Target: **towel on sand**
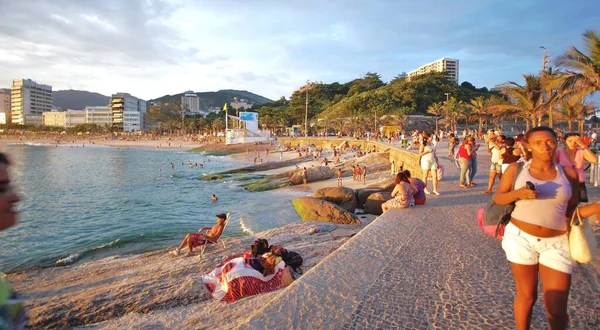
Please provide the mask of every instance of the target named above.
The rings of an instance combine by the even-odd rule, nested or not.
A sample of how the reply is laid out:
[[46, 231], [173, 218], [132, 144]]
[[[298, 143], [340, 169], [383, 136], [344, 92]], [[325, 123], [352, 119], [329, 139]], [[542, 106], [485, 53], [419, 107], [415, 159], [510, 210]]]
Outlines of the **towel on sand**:
[[274, 291], [282, 287], [282, 279], [285, 266], [285, 262], [281, 261], [275, 266], [273, 275], [265, 276], [253, 268], [248, 261], [249, 256], [245, 255], [227, 259], [216, 267], [211, 273], [202, 276], [202, 281], [205, 287], [214, 298], [221, 301], [230, 303], [245, 297]]

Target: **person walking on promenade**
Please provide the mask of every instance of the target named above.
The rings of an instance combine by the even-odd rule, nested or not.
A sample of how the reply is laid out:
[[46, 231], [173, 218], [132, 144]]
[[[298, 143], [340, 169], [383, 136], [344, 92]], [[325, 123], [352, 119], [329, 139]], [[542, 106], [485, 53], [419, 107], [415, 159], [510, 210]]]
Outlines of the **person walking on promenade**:
[[448, 157], [450, 158], [454, 158], [456, 145], [458, 144], [458, 138], [453, 134], [455, 133], [450, 133], [449, 137], [448, 138]]
[[429, 175], [431, 175], [433, 184], [433, 194], [439, 195], [438, 188], [437, 165], [439, 161], [435, 151], [435, 148], [431, 142], [431, 136], [424, 132], [422, 136], [423, 140], [419, 150], [420, 164], [423, 171], [423, 180], [425, 184], [424, 190], [426, 194], [431, 194], [427, 188], [427, 179]]
[[[557, 135], [550, 127], [540, 126], [529, 130], [525, 136], [526, 147], [532, 158], [515, 179], [518, 164], [511, 164], [504, 174], [493, 198], [494, 202], [500, 205], [506, 205], [515, 202], [515, 207], [502, 239], [502, 247], [510, 264], [516, 287], [516, 296], [514, 302], [514, 315], [517, 329], [529, 329], [531, 321], [533, 307], [537, 299], [538, 277], [541, 278], [546, 311], [550, 329], [566, 329], [568, 323], [567, 304], [571, 282], [571, 276], [575, 262], [570, 255], [568, 241], [568, 222], [578, 203], [578, 175], [575, 169], [569, 166], [564, 167], [554, 162], [557, 145]], [[599, 204], [590, 204], [580, 208], [581, 216], [587, 216], [600, 211]], [[528, 187], [532, 182], [535, 187]]]
[[489, 153], [491, 153], [491, 164], [490, 168], [488, 184], [487, 189], [482, 194], [488, 194], [492, 192], [492, 189], [495, 182], [495, 178], [498, 177], [499, 181], [500, 181], [502, 174], [502, 156], [501, 152], [504, 147], [504, 143], [505, 137], [501, 135], [493, 136], [491, 137], [486, 146]]
[[518, 161], [521, 157], [517, 152], [515, 146], [514, 148], [515, 143], [515, 139], [510, 137], [505, 139], [505, 146], [501, 149], [502, 161], [502, 173], [504, 173], [506, 169], [509, 165]]
[[470, 168], [471, 164], [472, 150], [471, 137], [465, 138], [459, 147], [458, 152], [457, 158], [458, 164], [460, 168], [459, 185], [462, 188], [467, 188], [470, 183], [470, 172], [471, 172]]
[[470, 167], [469, 170], [469, 187], [473, 187], [477, 185], [474, 181], [474, 178], [477, 172], [478, 167], [477, 156], [478, 156], [477, 151], [479, 150], [480, 146], [481, 145], [477, 144], [475, 139], [472, 135], [467, 138], [470, 139], [471, 149]]
[[587, 202], [587, 190], [585, 186], [584, 160], [594, 164], [598, 163], [598, 156], [586, 146], [577, 133], [569, 133], [564, 135], [565, 147], [559, 148], [556, 154], [556, 161], [561, 165], [565, 167], [571, 167], [575, 169], [578, 175], [578, 180], [580, 185], [580, 189], [586, 193], [580, 197], [580, 202]]

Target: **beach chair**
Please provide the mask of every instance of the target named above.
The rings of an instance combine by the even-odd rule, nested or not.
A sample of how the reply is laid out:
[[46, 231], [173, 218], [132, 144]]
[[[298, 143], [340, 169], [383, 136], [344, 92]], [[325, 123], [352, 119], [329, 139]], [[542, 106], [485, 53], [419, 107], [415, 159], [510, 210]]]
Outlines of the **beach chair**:
[[[226, 247], [224, 240], [220, 239], [220, 237], [221, 236], [217, 237], [215, 241], [210, 240], [206, 239], [205, 244], [201, 245], [200, 253], [198, 258], [202, 258], [207, 245], [212, 244], [217, 244], [220, 242], [223, 246], [224, 250]], [[230, 219], [230, 214], [231, 213], [227, 212], [223, 230], [221, 233], [221, 235], [224, 233]], [[201, 228], [199, 232], [205, 234], [209, 229], [210, 231], [211, 227], [203, 227], [205, 228]]]

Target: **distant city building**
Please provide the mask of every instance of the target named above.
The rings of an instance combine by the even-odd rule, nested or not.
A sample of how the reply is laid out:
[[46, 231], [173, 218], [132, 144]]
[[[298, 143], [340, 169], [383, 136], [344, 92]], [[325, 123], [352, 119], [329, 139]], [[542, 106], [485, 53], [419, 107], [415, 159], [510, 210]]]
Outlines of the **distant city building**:
[[243, 99], [239, 99], [235, 98], [233, 99], [235, 100], [230, 103], [231, 107], [232, 108], [237, 110], [242, 108], [246, 110], [250, 109], [253, 105], [254, 104], [247, 101], [249, 100]]
[[11, 123], [11, 89], [0, 89], [0, 124], [4, 124]]
[[85, 108], [86, 120], [85, 122], [88, 124], [94, 124], [101, 127], [108, 127], [112, 126], [112, 112], [110, 106], [89, 106]]
[[[112, 95], [109, 105], [111, 109], [112, 119], [112, 126], [119, 130], [128, 132], [143, 129], [143, 122], [146, 111], [146, 101], [137, 98], [127, 93], [118, 93]], [[138, 121], [134, 123], [134, 116]], [[125, 117], [126, 112], [128, 115], [126, 121]], [[124, 124], [127, 120], [127, 125]], [[133, 113], [139, 113], [136, 115]]]
[[57, 127], [69, 128], [84, 124], [86, 123], [86, 111], [82, 110], [69, 110], [64, 111], [60, 111], [44, 112], [42, 115], [42, 123], [44, 126]]
[[408, 77], [409, 79], [413, 77], [431, 72], [443, 72], [445, 71], [448, 78], [452, 79], [458, 83], [459, 79], [459, 60], [455, 59], [446, 58], [442, 58], [435, 61], [424, 65], [415, 70], [408, 73]]
[[17, 124], [26, 125], [42, 125], [42, 114], [52, 110], [53, 105], [52, 94], [52, 87], [48, 85], [39, 84], [30, 79], [18, 79], [13, 81], [11, 93], [11, 108], [12, 122]]
[[197, 94], [196, 94], [192, 91], [188, 91], [184, 93], [184, 94], [181, 98], [181, 102], [183, 110], [187, 112], [191, 112], [196, 113], [200, 112], [200, 99]]
[[123, 131], [128, 132], [139, 131], [143, 129], [143, 122], [144, 114], [140, 112], [136, 111], [125, 111], [124, 114], [124, 126]]

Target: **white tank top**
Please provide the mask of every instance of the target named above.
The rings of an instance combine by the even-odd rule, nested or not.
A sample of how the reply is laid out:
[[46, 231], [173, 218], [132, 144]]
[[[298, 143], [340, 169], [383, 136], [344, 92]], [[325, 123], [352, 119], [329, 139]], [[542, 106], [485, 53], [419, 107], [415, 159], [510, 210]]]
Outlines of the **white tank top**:
[[512, 213], [512, 217], [518, 220], [528, 223], [556, 230], [566, 231], [567, 227], [566, 210], [572, 194], [572, 188], [561, 166], [555, 163], [555, 167], [557, 170], [557, 175], [555, 179], [547, 181], [539, 180], [531, 176], [529, 172], [529, 164], [525, 164], [524, 167], [515, 181], [514, 190], [519, 189], [525, 185], [527, 181], [531, 181], [535, 185], [538, 192], [538, 199], [526, 200], [518, 200], [515, 204], [515, 208]]

